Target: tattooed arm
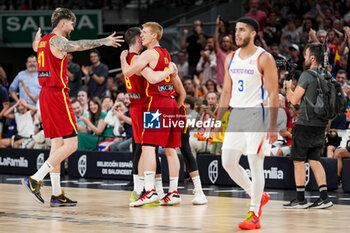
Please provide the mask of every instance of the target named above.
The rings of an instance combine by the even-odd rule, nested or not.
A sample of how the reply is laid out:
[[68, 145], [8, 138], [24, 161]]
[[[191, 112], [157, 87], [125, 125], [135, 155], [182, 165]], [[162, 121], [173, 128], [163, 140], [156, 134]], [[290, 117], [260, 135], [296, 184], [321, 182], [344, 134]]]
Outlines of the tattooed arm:
[[122, 40], [122, 36], [115, 36], [115, 31], [114, 33], [107, 37], [102, 39], [92, 40], [86, 40], [70, 41], [64, 37], [62, 36], [54, 36], [50, 42], [50, 46], [60, 50], [63, 52], [67, 52], [82, 51], [92, 49], [103, 45], [117, 47], [115, 48], [122, 46], [117, 42], [122, 42], [125, 40]]

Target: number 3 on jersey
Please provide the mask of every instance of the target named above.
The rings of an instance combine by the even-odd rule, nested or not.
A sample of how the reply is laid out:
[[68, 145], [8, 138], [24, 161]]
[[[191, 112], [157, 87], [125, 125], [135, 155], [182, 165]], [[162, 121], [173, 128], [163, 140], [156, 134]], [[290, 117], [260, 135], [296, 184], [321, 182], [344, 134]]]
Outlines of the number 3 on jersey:
[[242, 80], [238, 80], [238, 86], [239, 84], [238, 89], [239, 92], [243, 92], [244, 90], [244, 81]]

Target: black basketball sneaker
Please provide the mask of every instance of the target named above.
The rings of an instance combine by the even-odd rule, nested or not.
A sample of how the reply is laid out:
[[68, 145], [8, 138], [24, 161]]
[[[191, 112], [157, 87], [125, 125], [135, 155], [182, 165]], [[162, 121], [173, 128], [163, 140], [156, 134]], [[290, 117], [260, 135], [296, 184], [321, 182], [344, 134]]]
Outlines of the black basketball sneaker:
[[22, 180], [22, 183], [33, 197], [35, 200], [41, 204], [45, 203], [44, 202], [44, 200], [41, 196], [40, 190], [42, 186], [43, 182], [44, 181], [39, 181], [35, 180], [30, 177], [29, 177]]
[[50, 206], [53, 207], [62, 207], [71, 206], [75, 206], [77, 205], [77, 201], [75, 201], [71, 200], [64, 195], [64, 190], [62, 190], [62, 194], [61, 194], [57, 196], [52, 195], [51, 197]]

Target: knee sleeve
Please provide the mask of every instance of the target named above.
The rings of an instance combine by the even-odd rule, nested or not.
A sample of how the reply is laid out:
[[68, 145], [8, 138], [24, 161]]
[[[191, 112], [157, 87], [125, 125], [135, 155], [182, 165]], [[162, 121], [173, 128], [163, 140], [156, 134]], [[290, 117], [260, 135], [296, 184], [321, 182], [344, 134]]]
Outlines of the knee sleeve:
[[158, 151], [159, 151], [159, 147], [158, 146], [156, 147], [155, 148], [156, 164], [156, 174], [160, 174], [162, 173], [161, 164]]
[[189, 137], [188, 132], [185, 134], [181, 134], [181, 145], [182, 145], [180, 149], [185, 163], [186, 165], [186, 170], [187, 168], [189, 172], [197, 171], [198, 169], [197, 163], [192, 153], [189, 141]]
[[142, 147], [140, 143], [135, 144], [135, 150], [133, 152], [133, 174], [138, 174], [138, 165], [141, 155], [142, 151]]

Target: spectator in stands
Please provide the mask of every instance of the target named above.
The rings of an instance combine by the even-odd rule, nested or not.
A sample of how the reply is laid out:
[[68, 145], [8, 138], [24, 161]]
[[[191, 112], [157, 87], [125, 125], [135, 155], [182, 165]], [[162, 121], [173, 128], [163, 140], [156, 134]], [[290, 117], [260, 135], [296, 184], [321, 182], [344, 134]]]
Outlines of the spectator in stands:
[[[19, 72], [11, 84], [9, 88], [9, 93], [13, 100], [17, 101], [18, 102], [19, 98], [23, 99], [27, 101], [27, 103], [33, 106], [35, 106], [40, 94], [41, 88], [38, 81], [37, 63], [36, 56], [32, 55], [30, 55], [27, 59], [26, 65], [27, 69], [23, 71]], [[17, 92], [19, 92], [19, 97], [18, 99], [17, 95]]]
[[306, 18], [303, 23], [302, 27], [298, 28], [297, 30], [300, 35], [300, 43], [301, 47], [304, 47], [309, 41], [310, 31], [313, 27], [313, 20], [310, 18]]
[[116, 101], [119, 101], [124, 102], [125, 96], [124, 92], [119, 92], [117, 95]]
[[96, 150], [97, 148], [98, 142], [114, 137], [113, 131], [113, 127], [107, 126], [104, 120], [107, 114], [106, 112], [102, 112], [101, 102], [98, 97], [94, 97], [88, 101], [89, 109], [89, 118], [85, 117], [80, 117], [81, 120], [87, 125], [89, 129], [89, 133], [81, 132], [78, 133], [78, 150]]
[[339, 147], [342, 140], [341, 136], [340, 138], [336, 129], [331, 129], [327, 132], [326, 137], [326, 141], [327, 157], [330, 158], [334, 158], [334, 154], [335, 150]]
[[278, 150], [286, 145], [285, 142], [284, 138], [281, 133], [281, 130], [286, 129], [287, 125], [287, 117], [284, 107], [285, 109], [285, 98], [283, 95], [279, 94], [279, 106], [278, 111], [277, 120], [276, 124], [278, 132], [279, 132], [277, 141], [272, 144], [271, 155], [277, 156], [276, 155], [282, 156], [280, 155], [282, 154], [277, 154]]
[[300, 42], [300, 35], [296, 29], [295, 23], [294, 21], [294, 17], [290, 16], [287, 21], [287, 26], [282, 29], [282, 33], [281, 37], [280, 42], [284, 50], [285, 54], [289, 54], [289, 50], [288, 48], [293, 44], [299, 44]]
[[77, 97], [78, 91], [81, 89], [82, 85], [82, 78], [81, 69], [79, 64], [73, 62], [73, 57], [72, 53], [68, 53], [67, 55], [68, 69], [68, 87], [70, 88], [69, 95], [71, 97]]
[[107, 96], [103, 98], [102, 101], [101, 106], [102, 104], [102, 112], [107, 112], [111, 109], [113, 105], [113, 101], [112, 98], [111, 98]]
[[1, 65], [0, 63], [0, 79], [2, 83], [3, 86], [7, 86], [8, 85], [8, 81], [6, 72], [5, 71]]
[[338, 70], [338, 71], [336, 75], [336, 79], [343, 89], [345, 88], [349, 88], [350, 86], [346, 81], [347, 81], [347, 74], [345, 70], [342, 69]]
[[220, 24], [219, 27], [219, 34], [218, 41], [222, 41], [223, 37], [227, 36], [232, 37], [233, 37], [234, 33], [231, 28], [229, 22], [222, 19], [221, 16], [218, 16], [220, 21], [219, 24]]
[[78, 91], [78, 93], [77, 98], [81, 105], [84, 111], [85, 109], [87, 112], [88, 108], [88, 102], [89, 100], [87, 91], [83, 90], [82, 90]]
[[217, 90], [219, 87], [221, 92], [221, 89], [219, 85], [215, 85], [217, 84], [212, 80], [210, 79], [206, 81], [205, 84], [202, 85], [203, 94], [206, 95], [208, 95], [206, 94], [210, 91], [213, 91], [217, 93], [218, 93], [218, 90]]
[[183, 85], [186, 92], [187, 96], [191, 96], [197, 98], [200, 96], [204, 95], [203, 94], [199, 89], [200, 85], [200, 81], [198, 77], [199, 76], [194, 75], [193, 78], [193, 80], [191, 76], [185, 76], [184, 78]]
[[337, 148], [334, 153], [334, 158], [338, 159], [337, 160], [337, 170], [338, 180], [338, 184], [340, 184], [342, 179], [343, 161], [344, 158], [350, 158], [350, 147], [349, 139], [346, 143], [346, 147], [344, 148]]
[[85, 77], [85, 84], [88, 85], [88, 94], [93, 97], [98, 97], [101, 99], [105, 96], [107, 89], [108, 67], [104, 64], [100, 62], [100, 54], [98, 50], [97, 49], [93, 49], [90, 53], [90, 60], [92, 64], [92, 66], [82, 66], [82, 72], [84, 73]]
[[297, 44], [293, 44], [289, 47], [290, 55], [290, 61], [296, 64], [297, 64], [296, 70], [303, 70], [303, 59], [301, 59], [300, 55], [299, 46]]
[[332, 72], [333, 78], [336, 74], [335, 73], [335, 66], [340, 64], [340, 56], [339, 45], [341, 44], [343, 37], [342, 33], [339, 32], [333, 29], [332, 29], [328, 32], [327, 43], [329, 58], [329, 66], [330, 64], [332, 68]]
[[126, 107], [123, 102], [119, 101], [120, 102], [115, 101], [117, 102], [115, 108], [115, 113], [119, 120], [122, 124], [119, 128], [119, 133], [121, 134], [125, 132], [126, 136], [127, 137], [123, 140], [118, 142], [113, 143], [110, 147], [110, 151], [130, 151], [130, 146], [132, 142], [132, 126], [131, 119], [129, 111]]
[[177, 63], [176, 63], [178, 71], [178, 74], [181, 80], [183, 80], [184, 76], [187, 76], [189, 73], [189, 65], [186, 59], [186, 53], [183, 51], [179, 51], [177, 55]]
[[110, 98], [115, 99], [117, 95], [117, 85], [114, 77], [108, 77], [107, 82], [107, 90], [105, 96], [112, 97]]
[[0, 147], [3, 148], [12, 146], [13, 148], [17, 148], [21, 147], [22, 143], [24, 143], [26, 139], [31, 139], [34, 134], [34, 124], [33, 117], [37, 110], [36, 107], [29, 104], [23, 99], [19, 99], [17, 103], [8, 109], [4, 114], [4, 116], [10, 119], [15, 119], [16, 123], [17, 130], [17, 134], [12, 137], [14, 138], [6, 138], [0, 140]]
[[200, 73], [200, 78], [201, 76], [203, 77], [199, 79], [203, 82], [205, 82], [211, 79], [215, 81], [216, 80], [217, 68], [216, 59], [216, 55], [214, 49], [214, 40], [212, 37], [207, 39], [207, 43], [205, 49], [200, 52], [201, 56], [198, 63], [196, 67], [197, 72]]
[[87, 133], [88, 131], [88, 127], [80, 118], [82, 117], [89, 118], [89, 112], [83, 109], [81, 104], [76, 98], [72, 98], [71, 101], [72, 108], [75, 115], [76, 122], [77, 124], [77, 128], [78, 132], [82, 131]]
[[[211, 127], [204, 127], [204, 124], [203, 127], [195, 129], [196, 132], [194, 133], [193, 137], [190, 137], [190, 145], [192, 153], [196, 156], [198, 152], [199, 153], [206, 152], [210, 152], [212, 144], [208, 141], [210, 140], [211, 142]], [[212, 91], [207, 94], [205, 99], [202, 104], [201, 108], [199, 113], [200, 117], [196, 119], [199, 120], [203, 122], [213, 120], [216, 118], [217, 107], [218, 101], [218, 95], [214, 92]]]
[[270, 45], [273, 43], [280, 43], [280, 39], [282, 31], [282, 24], [278, 21], [277, 20], [277, 13], [273, 11], [271, 12], [270, 12], [268, 16], [268, 20], [264, 28], [263, 29], [264, 33], [264, 37], [266, 41], [267, 44]]
[[250, 17], [256, 20], [259, 24], [259, 31], [263, 31], [263, 29], [267, 21], [267, 16], [265, 12], [260, 10], [259, 5], [259, 0], [250, 0], [249, 5], [249, 12], [245, 14], [246, 17]]
[[225, 73], [224, 67], [224, 63], [227, 55], [233, 50], [233, 40], [231, 35], [227, 36], [224, 36], [221, 41], [219, 41], [219, 37], [220, 19], [218, 16], [216, 20], [216, 25], [214, 35], [214, 50], [216, 54], [217, 58], [216, 57], [217, 71], [217, 76], [216, 81], [218, 85], [222, 86], [223, 82], [224, 73]]
[[289, 111], [292, 118], [288, 121], [287, 126], [287, 128], [283, 129], [280, 130], [279, 133], [284, 139], [286, 143], [278, 149], [276, 155], [279, 156], [285, 156], [290, 155], [292, 142], [292, 130], [298, 118], [299, 114], [299, 108], [300, 108], [299, 104], [295, 105], [290, 105]]
[[180, 48], [182, 49], [186, 49], [187, 51], [188, 57], [189, 71], [189, 75], [194, 75], [196, 72], [196, 66], [200, 58], [200, 51], [204, 49], [206, 44], [207, 36], [203, 33], [202, 22], [199, 20], [195, 20], [192, 27], [193, 33], [191, 36], [188, 36], [188, 31], [186, 28], [183, 32], [183, 35], [180, 44]]
[[280, 50], [278, 44], [274, 43], [270, 45], [270, 49], [269, 49], [271, 54], [274, 58], [275, 60], [282, 59], [286, 59], [280, 52]]

